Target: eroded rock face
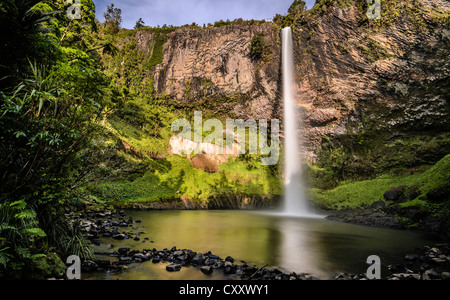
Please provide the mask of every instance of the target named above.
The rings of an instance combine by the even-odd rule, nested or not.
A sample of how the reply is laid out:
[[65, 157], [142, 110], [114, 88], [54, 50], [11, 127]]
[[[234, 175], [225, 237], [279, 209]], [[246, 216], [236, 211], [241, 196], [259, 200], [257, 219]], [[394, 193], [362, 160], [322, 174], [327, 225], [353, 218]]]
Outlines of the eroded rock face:
[[420, 27], [406, 16], [402, 16], [389, 27], [372, 31], [369, 25], [361, 25], [361, 12], [357, 7], [339, 8], [330, 8], [326, 14], [296, 30], [296, 38], [299, 42], [296, 47], [297, 74], [299, 79], [297, 103], [308, 111], [304, 116], [310, 122], [305, 122], [306, 152], [310, 154], [311, 160], [315, 158], [314, 150], [321, 142], [324, 135], [331, 137], [346, 134], [358, 134], [368, 130], [391, 132], [392, 136], [419, 131], [425, 132], [448, 131], [450, 117], [449, 105], [447, 100], [449, 81], [449, 32], [442, 24], [438, 24], [427, 11], [431, 11], [435, 5], [447, 10], [450, 4], [440, 1], [416, 1], [422, 13], [424, 25]]
[[[417, 133], [432, 135], [438, 132], [448, 132], [450, 128], [449, 83], [450, 31], [432, 14], [439, 9], [443, 11], [450, 9], [449, 1], [433, 0], [418, 0], [414, 4], [420, 13], [418, 21], [402, 13], [391, 25], [380, 28], [360, 21], [365, 13], [355, 6], [343, 8], [329, 7], [326, 12], [317, 14], [307, 21], [299, 21], [294, 31], [294, 45], [296, 72], [298, 115], [304, 125], [301, 133], [305, 138], [302, 151], [312, 163], [317, 160], [317, 151], [325, 136], [332, 138], [344, 135], [355, 135], [370, 131], [389, 133], [388, 138], [398, 136], [413, 135]], [[164, 46], [162, 63], [150, 71], [156, 93], [177, 108], [207, 110], [219, 117], [250, 119], [282, 119], [281, 70], [281, 43], [279, 29], [274, 24], [252, 25], [237, 24], [218, 28], [196, 29], [183, 28], [170, 33]], [[257, 34], [262, 34], [268, 51], [263, 60], [253, 61], [250, 56], [251, 41]], [[152, 52], [154, 33], [138, 32], [136, 36], [137, 49]]]
[[[228, 115], [248, 118], [272, 118], [279, 97], [278, 93], [279, 67], [279, 55], [280, 51], [278, 30], [273, 24], [261, 25], [234, 25], [200, 30], [186, 29], [180, 29], [170, 34], [164, 49], [163, 63], [156, 67], [154, 84], [158, 93], [168, 95], [180, 105], [184, 105], [206, 101], [222, 102], [225, 111]], [[250, 46], [254, 35], [263, 35], [269, 54], [263, 63], [252, 60], [250, 56]]]

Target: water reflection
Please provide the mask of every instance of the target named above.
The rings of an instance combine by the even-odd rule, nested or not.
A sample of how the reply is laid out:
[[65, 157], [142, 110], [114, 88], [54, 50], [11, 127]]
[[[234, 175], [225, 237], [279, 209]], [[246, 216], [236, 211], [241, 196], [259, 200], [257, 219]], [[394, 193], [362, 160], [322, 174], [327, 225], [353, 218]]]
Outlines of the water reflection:
[[[366, 258], [374, 254], [380, 256], [384, 265], [394, 263], [415, 248], [430, 244], [420, 234], [413, 232], [381, 229], [340, 223], [321, 219], [313, 219], [293, 218], [249, 212], [235, 211], [176, 211], [154, 212], [131, 211], [126, 213], [142, 223], [134, 227], [135, 232], [144, 231], [139, 242], [130, 240], [118, 241], [107, 239], [102, 239], [103, 244], [114, 244], [112, 250], [122, 247], [130, 247], [138, 250], [155, 248], [160, 249], [176, 247], [205, 253], [209, 251], [223, 258], [231, 255], [238, 264], [242, 260], [249, 264], [261, 267], [267, 264], [269, 268], [278, 268], [285, 272], [307, 273], [325, 279], [337, 272], [363, 273], [367, 270]], [[209, 277], [194, 268], [183, 268], [181, 272], [169, 273], [165, 271], [165, 266], [160, 264], [144, 263], [133, 265], [122, 275], [114, 275], [96, 274], [95, 279], [172, 279], [225, 279], [218, 271]], [[143, 240], [147, 237], [148, 241]]]
[[311, 233], [298, 225], [299, 221], [298, 219], [288, 218], [278, 218], [276, 224], [281, 234], [281, 239], [279, 255], [279, 264], [283, 271], [288, 272], [294, 271], [296, 272], [313, 274], [316, 276], [322, 276], [324, 275], [314, 267], [317, 266], [318, 254], [320, 255], [312, 246], [312, 238]]

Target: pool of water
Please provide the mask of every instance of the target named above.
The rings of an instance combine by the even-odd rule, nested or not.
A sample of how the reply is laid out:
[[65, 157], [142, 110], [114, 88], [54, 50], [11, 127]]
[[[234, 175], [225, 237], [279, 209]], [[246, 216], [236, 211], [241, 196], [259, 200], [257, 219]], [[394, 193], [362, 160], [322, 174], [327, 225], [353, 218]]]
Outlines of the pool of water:
[[[368, 267], [365, 260], [371, 255], [378, 255], [382, 260], [382, 273], [389, 264], [400, 263], [404, 255], [413, 252], [414, 248], [429, 245], [429, 241], [419, 232], [382, 229], [341, 223], [319, 218], [299, 218], [244, 211], [126, 211], [127, 215], [142, 222], [134, 224], [134, 232], [141, 232], [140, 241], [128, 240], [119, 241], [102, 238], [103, 245], [95, 250], [100, 251], [113, 251], [121, 247], [128, 247], [139, 250], [155, 248], [159, 250], [175, 246], [179, 249], [192, 249], [193, 251], [205, 253], [209, 251], [223, 258], [231, 255], [236, 262], [245, 261], [249, 265], [264, 266], [268, 264], [268, 268], [277, 268], [285, 272], [308, 273], [322, 279], [328, 279], [340, 272], [345, 272], [357, 274], [365, 273]], [[217, 272], [212, 275], [205, 275], [194, 267], [183, 267], [180, 272], [170, 273], [165, 270], [165, 264], [154, 264], [150, 262], [129, 265], [125, 273], [102, 273], [91, 274], [85, 279], [109, 280], [117, 279], [128, 280], [184, 280], [227, 279]]]

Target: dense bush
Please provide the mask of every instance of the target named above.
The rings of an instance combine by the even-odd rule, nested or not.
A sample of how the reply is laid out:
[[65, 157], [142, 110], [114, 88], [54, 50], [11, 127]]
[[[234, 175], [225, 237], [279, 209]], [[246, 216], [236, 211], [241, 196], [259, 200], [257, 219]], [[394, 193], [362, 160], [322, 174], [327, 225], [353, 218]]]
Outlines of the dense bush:
[[71, 189], [81, 178], [74, 174], [80, 174], [81, 151], [88, 149], [97, 133], [97, 121], [102, 117], [105, 89], [109, 81], [96, 67], [95, 62], [86, 51], [90, 38], [94, 16], [89, 8], [93, 6], [92, 0], [82, 0], [82, 8], [86, 10], [81, 20], [73, 21], [71, 27], [65, 14], [66, 4], [62, 1], [40, 1], [10, 0], [0, 4], [0, 18], [11, 31], [2, 35], [1, 53], [11, 53], [2, 60], [6, 67], [1, 70], [7, 79], [1, 83], [0, 98], [0, 179], [0, 220], [0, 275], [16, 278], [30, 278], [30, 271], [35, 271], [33, 279], [39, 278], [39, 271], [44, 277], [55, 272], [42, 269], [50, 266], [60, 270], [61, 262], [49, 257], [53, 251], [61, 257], [76, 255], [86, 258], [90, 256], [90, 248], [77, 225], [66, 219], [64, 209], [71, 205]]

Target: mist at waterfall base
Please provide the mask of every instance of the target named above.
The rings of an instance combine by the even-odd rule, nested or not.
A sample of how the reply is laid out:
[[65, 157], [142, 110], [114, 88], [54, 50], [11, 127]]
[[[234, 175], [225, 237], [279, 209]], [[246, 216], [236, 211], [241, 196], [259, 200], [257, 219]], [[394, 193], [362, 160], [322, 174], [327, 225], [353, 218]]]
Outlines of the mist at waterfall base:
[[303, 176], [301, 154], [300, 152], [302, 139], [299, 135], [301, 122], [297, 114], [298, 108], [294, 101], [295, 97], [294, 80], [293, 38], [291, 28], [287, 27], [282, 30], [282, 74], [284, 110], [284, 132], [285, 130], [284, 147], [285, 152], [284, 159], [284, 169], [285, 191], [284, 202], [281, 214], [286, 216], [314, 218], [322, 217], [312, 212], [307, 200], [303, 183]]

